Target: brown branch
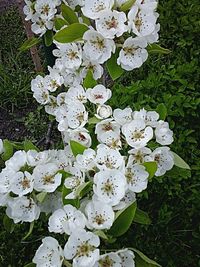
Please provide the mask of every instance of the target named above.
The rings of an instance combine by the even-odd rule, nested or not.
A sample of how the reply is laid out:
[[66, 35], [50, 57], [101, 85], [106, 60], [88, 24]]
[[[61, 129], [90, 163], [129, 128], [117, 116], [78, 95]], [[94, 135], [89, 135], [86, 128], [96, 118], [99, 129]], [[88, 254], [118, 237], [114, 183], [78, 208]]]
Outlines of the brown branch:
[[[34, 35], [31, 29], [31, 22], [25, 20], [25, 16], [23, 12], [23, 8], [25, 4], [23, 0], [16, 0], [20, 15], [22, 19], [23, 23], [26, 33], [26, 34], [28, 38], [29, 39], [33, 37], [34, 37]], [[43, 68], [41, 62], [38, 52], [38, 50], [36, 46], [33, 46], [30, 50], [30, 51], [35, 68], [36, 72], [43, 72]]]

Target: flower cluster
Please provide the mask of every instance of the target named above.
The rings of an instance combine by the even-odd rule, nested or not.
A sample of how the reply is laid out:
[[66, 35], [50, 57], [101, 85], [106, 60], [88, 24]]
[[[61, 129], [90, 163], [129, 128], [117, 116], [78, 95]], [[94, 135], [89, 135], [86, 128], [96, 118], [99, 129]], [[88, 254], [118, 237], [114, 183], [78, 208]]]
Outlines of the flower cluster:
[[[92, 69], [94, 78], [98, 79], [102, 76], [103, 72], [101, 65], [107, 61], [111, 57], [113, 53], [119, 52], [117, 63], [124, 69], [129, 71], [140, 67], [148, 58], [147, 46], [158, 41], [158, 32], [161, 27], [157, 23], [158, 13], [156, 12], [157, 4], [156, 0], [138, 0], [134, 2], [130, 9], [124, 12], [122, 7], [126, 1], [103, 0], [67, 1], [62, 0], [70, 8], [75, 9], [75, 13], [79, 22], [82, 23], [84, 22], [81, 13], [91, 21], [91, 25], [86, 25], [88, 29], [83, 36], [83, 40], [79, 42], [66, 44], [57, 44], [58, 49], [53, 54], [58, 57], [57, 64], [65, 70], [65, 77], [69, 76], [77, 81], [85, 76], [88, 69]], [[26, 15], [26, 19], [33, 21], [32, 29], [34, 33], [42, 35], [48, 30], [52, 29], [56, 32], [55, 21], [56, 18], [63, 18], [56, 8], [62, 1], [58, 0], [51, 1], [47, 0], [38, 0], [34, 1], [26, 0], [26, 4], [24, 11]], [[77, 72], [74, 78], [75, 69]], [[68, 27], [67, 23], [63, 27]]]

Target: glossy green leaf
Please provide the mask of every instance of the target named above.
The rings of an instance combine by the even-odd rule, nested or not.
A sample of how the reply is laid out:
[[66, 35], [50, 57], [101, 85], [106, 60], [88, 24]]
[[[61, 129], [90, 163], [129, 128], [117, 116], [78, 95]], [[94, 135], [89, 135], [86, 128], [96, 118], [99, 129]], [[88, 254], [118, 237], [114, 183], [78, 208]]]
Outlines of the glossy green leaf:
[[92, 182], [91, 181], [87, 181], [89, 182], [84, 183], [81, 185], [76, 189], [76, 193], [75, 193], [77, 198], [81, 198], [85, 196], [90, 190], [92, 186]]
[[172, 152], [174, 157], [174, 162], [175, 166], [180, 167], [178, 168], [186, 169], [190, 170], [191, 169], [189, 165], [178, 155], [174, 152]]
[[68, 22], [64, 19], [57, 17], [54, 22], [55, 23], [55, 27], [57, 31], [59, 30], [64, 26], [68, 25]]
[[147, 48], [148, 52], [152, 54], [154, 53], [157, 54], [168, 54], [172, 52], [168, 49], [164, 48], [159, 45], [155, 43], [154, 44], [150, 44]]
[[150, 259], [140, 251], [134, 248], [131, 248], [131, 249], [135, 254], [135, 263], [136, 267], [153, 267], [158, 266], [156, 267], [161, 267], [161, 265], [160, 265], [156, 262], [155, 261]]
[[35, 222], [34, 221], [30, 223], [29, 231], [28, 232], [25, 237], [24, 236], [22, 240], [25, 240], [32, 234]]
[[167, 110], [166, 106], [162, 103], [158, 105], [156, 110], [160, 116], [160, 120], [165, 120], [167, 116]]
[[3, 220], [3, 224], [6, 231], [10, 233], [13, 233], [15, 226], [15, 225], [12, 219], [11, 219], [6, 215], [4, 215]]
[[148, 214], [145, 212], [137, 208], [136, 211], [134, 219], [134, 222], [145, 225], [147, 225], [151, 224], [151, 219], [150, 219]]
[[53, 31], [51, 30], [47, 30], [45, 34], [44, 33], [44, 38], [45, 44], [47, 47], [51, 46], [53, 42]]
[[1, 156], [4, 161], [7, 161], [8, 160], [13, 156], [14, 150], [12, 143], [6, 139], [3, 141], [4, 152]]
[[95, 87], [98, 83], [97, 82], [93, 77], [93, 72], [90, 70], [89, 70], [85, 78], [83, 83], [83, 87], [86, 88], [86, 89]]
[[153, 178], [157, 170], [157, 163], [153, 161], [151, 162], [147, 162], [143, 163], [143, 165], [146, 169], [146, 170], [149, 174], [148, 180], [149, 178], [149, 180]]
[[131, 8], [134, 4], [136, 1], [137, 0], [127, 0], [120, 8], [121, 11], [125, 12], [129, 10], [130, 8], [131, 10]]
[[36, 264], [32, 263], [30, 263], [24, 266], [25, 267], [36, 267]]
[[78, 23], [74, 23], [63, 29], [57, 32], [54, 37], [55, 40], [61, 43], [69, 43], [82, 39], [82, 38], [84, 34], [88, 29], [88, 27], [84, 24]]
[[36, 195], [36, 199], [41, 203], [43, 203], [45, 199], [48, 194], [47, 192], [42, 192]]
[[76, 23], [80, 22], [78, 20], [78, 18], [75, 12], [68, 6], [64, 4], [63, 5], [62, 3], [61, 8], [62, 15], [66, 21], [70, 24]]
[[109, 235], [110, 233], [113, 237], [117, 237], [121, 236], [127, 232], [131, 225], [133, 221], [135, 214], [137, 206], [136, 202], [134, 202], [134, 203], [130, 205], [122, 211], [120, 211], [120, 214], [117, 214], [116, 218], [111, 228], [108, 232]]
[[70, 146], [73, 154], [75, 157], [79, 154], [83, 154], [84, 152], [84, 151], [88, 148], [79, 143], [75, 141], [71, 140], [70, 142]]
[[88, 122], [89, 125], [96, 124], [100, 122], [101, 120], [97, 118], [95, 116], [91, 118], [90, 118]]
[[66, 196], [70, 194], [72, 191], [64, 186], [63, 185], [62, 194], [62, 199], [63, 205], [71, 205], [77, 208], [81, 207], [80, 206], [80, 200], [78, 199], [66, 199]]
[[108, 236], [101, 230], [98, 230], [93, 233], [95, 234], [101, 238], [105, 240], [108, 240]]
[[35, 37], [31, 38], [27, 40], [23, 43], [19, 49], [19, 51], [23, 52], [27, 50], [28, 50], [34, 46], [40, 43], [41, 42], [41, 38], [38, 38]]
[[124, 72], [124, 71], [117, 63], [117, 59], [119, 55], [119, 50], [117, 50], [115, 54], [113, 54], [111, 58], [107, 61], [106, 66], [109, 73], [113, 81], [119, 78]]
[[23, 143], [24, 150], [27, 152], [30, 150], [35, 150], [39, 152], [39, 148], [38, 148], [29, 140], [25, 140]]

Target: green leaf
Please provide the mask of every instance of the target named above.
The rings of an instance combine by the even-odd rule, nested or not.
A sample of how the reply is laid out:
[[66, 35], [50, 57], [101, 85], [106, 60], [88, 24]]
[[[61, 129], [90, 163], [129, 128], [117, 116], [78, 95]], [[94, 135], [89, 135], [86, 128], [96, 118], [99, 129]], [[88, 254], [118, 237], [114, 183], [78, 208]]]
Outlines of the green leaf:
[[23, 52], [27, 50], [28, 50], [34, 46], [40, 43], [41, 42], [41, 38], [39, 38], [33, 37], [29, 39], [24, 42], [19, 49], [19, 51]]
[[45, 44], [47, 47], [51, 46], [53, 42], [53, 31], [51, 30], [47, 30], [45, 34], [44, 33], [44, 38]]
[[174, 152], [172, 152], [172, 153], [174, 157], [174, 162], [175, 166], [180, 167], [178, 168], [186, 169], [190, 170], [191, 169], [189, 165], [178, 155]]
[[149, 175], [148, 179], [151, 180], [154, 176], [157, 170], [157, 163], [153, 161], [151, 162], [147, 162], [143, 163], [143, 165], [146, 169], [146, 170], [149, 174]]
[[124, 72], [124, 71], [117, 63], [117, 59], [119, 55], [119, 50], [117, 50], [115, 54], [113, 54], [111, 58], [107, 61], [106, 66], [109, 73], [113, 81], [119, 78]]
[[166, 106], [162, 103], [158, 105], [156, 111], [159, 113], [160, 117], [161, 120], [165, 120], [167, 116], [167, 110]]
[[63, 185], [62, 194], [62, 201], [64, 205], [71, 205], [77, 208], [81, 207], [80, 206], [80, 200], [78, 199], [65, 199], [66, 196], [72, 192], [72, 191], [64, 186]]
[[168, 49], [164, 48], [159, 45], [155, 43], [154, 44], [150, 44], [147, 48], [148, 52], [154, 54], [152, 53], [161, 54], [168, 54], [172, 52]]
[[77, 23], [79, 22], [78, 18], [75, 12], [68, 6], [64, 4], [62, 4], [61, 7], [62, 15], [66, 21], [70, 24]]
[[30, 223], [29, 231], [28, 232], [25, 237], [24, 236], [22, 240], [24, 241], [25, 240], [32, 234], [35, 222], [34, 221]]
[[57, 17], [54, 22], [55, 24], [56, 31], [57, 30], [59, 30], [64, 26], [68, 25], [68, 22], [65, 20], [61, 18]]
[[108, 240], [109, 239], [107, 235], [101, 230], [98, 230], [94, 232], [94, 234], [105, 240]]
[[24, 150], [27, 152], [30, 150], [37, 150], [35, 151], [39, 152], [39, 149], [29, 140], [25, 140], [23, 143]]
[[134, 219], [134, 222], [145, 225], [150, 225], [151, 223], [151, 219], [150, 219], [148, 214], [145, 212], [137, 208], [136, 211]]
[[86, 88], [86, 89], [95, 87], [98, 83], [97, 82], [93, 77], [93, 72], [90, 70], [88, 70], [88, 72], [85, 78], [83, 83], [83, 87]]
[[96, 124], [100, 122], [101, 120], [97, 118], [95, 116], [91, 118], [90, 118], [88, 122], [89, 125]]
[[12, 233], [13, 233], [15, 226], [15, 225], [12, 219], [11, 219], [6, 215], [4, 215], [3, 222], [4, 227], [7, 232]]
[[133, 221], [135, 214], [137, 205], [135, 201], [134, 203], [128, 206], [128, 207], [121, 211], [116, 215], [116, 218], [111, 228], [108, 232], [108, 234], [110, 234], [115, 237], [118, 237], [122, 235], [127, 232], [131, 225]]
[[46, 192], [42, 192], [36, 195], [36, 199], [41, 203], [43, 203], [48, 193]]
[[3, 141], [4, 152], [1, 156], [4, 161], [7, 161], [8, 160], [13, 156], [14, 150], [12, 143], [6, 139]]
[[30, 263], [24, 266], [25, 267], [36, 267], [36, 264], [32, 263]]
[[76, 41], [82, 39], [82, 38], [84, 34], [89, 28], [84, 24], [78, 23], [74, 23], [63, 29], [57, 32], [54, 37], [55, 40], [61, 43], [68, 43]]
[[76, 193], [75, 193], [77, 198], [81, 198], [87, 194], [90, 190], [92, 186], [92, 182], [91, 181], [87, 181], [89, 182], [84, 183], [81, 185], [76, 189]]
[[126, 12], [127, 11], [133, 6], [136, 1], [137, 0], [129, 0], [125, 2], [120, 8], [121, 11]]
[[70, 142], [70, 146], [73, 154], [75, 157], [79, 154], [83, 154], [84, 152], [84, 151], [88, 148], [79, 143], [75, 141], [71, 140]]
[[150, 259], [140, 251], [134, 248], [131, 248], [131, 250], [135, 252], [135, 259], [136, 267], [153, 267], [158, 266], [156, 267], [161, 267], [161, 265], [160, 265], [153, 260]]

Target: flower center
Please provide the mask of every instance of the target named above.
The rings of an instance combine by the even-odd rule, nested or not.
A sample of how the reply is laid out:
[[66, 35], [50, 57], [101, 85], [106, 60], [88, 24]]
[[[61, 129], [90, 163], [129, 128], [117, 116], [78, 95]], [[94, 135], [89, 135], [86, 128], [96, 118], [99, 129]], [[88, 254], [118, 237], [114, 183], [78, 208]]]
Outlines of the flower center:
[[67, 53], [67, 55], [71, 61], [72, 60], [78, 58], [78, 53], [74, 51], [71, 51]]
[[50, 10], [50, 9], [49, 5], [45, 5], [44, 7], [43, 5], [42, 12], [40, 13], [44, 14], [48, 15], [48, 14]]
[[103, 186], [102, 189], [107, 195], [111, 194], [114, 195], [114, 186], [112, 182], [111, 183], [109, 179], [108, 178], [106, 182]]
[[47, 175], [43, 177], [43, 181], [45, 185], [50, 184], [54, 184], [55, 180], [54, 182], [54, 175]]
[[87, 240], [85, 243], [84, 241], [81, 245], [77, 247], [77, 251], [76, 255], [77, 257], [81, 257], [85, 256], [89, 257], [89, 253], [93, 251], [94, 251], [95, 247], [90, 245]]
[[22, 185], [23, 189], [24, 190], [30, 188], [30, 180], [26, 177], [24, 177], [23, 182], [22, 180], [20, 184]]
[[114, 261], [113, 260], [108, 257], [110, 256], [107, 256], [103, 259], [99, 260], [99, 263], [101, 267], [113, 267], [114, 265]]
[[107, 29], [112, 29], [112, 28], [116, 29], [117, 28], [119, 23], [118, 22], [113, 16], [112, 19], [110, 21], [106, 21]]
[[139, 141], [144, 138], [143, 132], [141, 131], [134, 131], [134, 133], [132, 135], [132, 139], [135, 139]]
[[101, 214], [97, 215], [95, 216], [97, 217], [95, 217], [93, 222], [97, 223], [98, 225], [102, 225], [105, 221], [105, 220]]

